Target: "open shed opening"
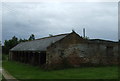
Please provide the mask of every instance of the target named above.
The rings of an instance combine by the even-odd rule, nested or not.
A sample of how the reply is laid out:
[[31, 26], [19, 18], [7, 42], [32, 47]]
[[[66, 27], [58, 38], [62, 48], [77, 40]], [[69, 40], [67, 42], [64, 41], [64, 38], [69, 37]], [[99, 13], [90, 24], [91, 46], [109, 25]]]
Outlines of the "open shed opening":
[[41, 52], [40, 55], [40, 65], [42, 65], [46, 63], [46, 52]]

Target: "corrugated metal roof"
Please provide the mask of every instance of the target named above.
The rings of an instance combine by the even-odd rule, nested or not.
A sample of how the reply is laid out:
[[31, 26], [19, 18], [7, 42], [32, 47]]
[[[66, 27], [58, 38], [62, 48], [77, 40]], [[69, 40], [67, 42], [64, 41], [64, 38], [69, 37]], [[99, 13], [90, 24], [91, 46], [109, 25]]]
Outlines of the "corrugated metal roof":
[[115, 41], [106, 40], [100, 39], [89, 39], [89, 42], [100, 43], [119, 43]]
[[67, 35], [69, 34], [62, 34], [60, 35], [53, 36], [51, 37], [47, 37], [39, 39], [38, 39], [31, 41], [23, 42], [17, 45], [10, 50], [12, 51], [45, 51], [46, 50], [49, 45], [50, 47], [50, 44], [55, 42], [63, 38]]

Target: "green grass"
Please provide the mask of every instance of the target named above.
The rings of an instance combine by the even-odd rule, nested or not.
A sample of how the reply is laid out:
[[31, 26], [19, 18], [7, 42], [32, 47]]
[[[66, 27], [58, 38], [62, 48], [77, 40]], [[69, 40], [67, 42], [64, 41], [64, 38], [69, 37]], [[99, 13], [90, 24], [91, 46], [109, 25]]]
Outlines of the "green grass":
[[15, 77], [18, 79], [117, 79], [118, 75], [118, 67], [114, 66], [102, 67], [93, 67], [77, 68], [73, 68], [60, 70], [56, 70], [46, 71], [38, 67], [36, 67], [20, 63], [8, 61], [4, 61], [3, 63], [3, 67]]

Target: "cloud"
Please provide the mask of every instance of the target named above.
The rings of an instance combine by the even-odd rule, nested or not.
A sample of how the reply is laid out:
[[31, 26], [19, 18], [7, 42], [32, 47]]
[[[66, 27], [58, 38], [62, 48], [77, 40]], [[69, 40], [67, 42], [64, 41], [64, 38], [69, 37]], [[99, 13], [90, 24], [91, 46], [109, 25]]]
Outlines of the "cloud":
[[16, 3], [13, 2], [9, 3], [3, 3], [2, 7], [3, 9], [3, 13], [2, 11], [3, 17], [3, 40], [8, 39], [15, 35], [18, 37], [23, 38], [29, 37], [30, 34], [35, 34], [37, 38], [41, 38], [42, 37], [47, 36], [50, 34], [57, 34], [71, 32], [72, 28], [73, 29], [78, 33], [81, 35], [82, 35], [82, 29], [85, 28], [86, 28], [86, 35], [91, 38], [99, 38], [113, 40], [117, 40], [118, 36], [117, 31], [118, 30], [117, 21], [118, 16], [117, 11], [117, 3], [113, 2], [112, 3], [108, 2], [101, 3], [101, 2], [78, 2], [71, 2], [47, 3], [43, 2], [39, 3], [26, 3], [24, 2], [20, 3]]

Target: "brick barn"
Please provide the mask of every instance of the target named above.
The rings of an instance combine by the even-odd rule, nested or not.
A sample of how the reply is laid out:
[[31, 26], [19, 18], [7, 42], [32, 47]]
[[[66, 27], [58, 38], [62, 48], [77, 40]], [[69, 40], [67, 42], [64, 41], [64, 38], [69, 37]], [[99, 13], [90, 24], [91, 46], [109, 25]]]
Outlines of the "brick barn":
[[79, 67], [82, 65], [94, 64], [95, 65], [109, 65], [118, 64], [118, 42], [109, 41], [105, 40], [97, 39], [85, 39], [81, 36], [79, 36], [75, 31], [71, 31], [73, 32], [67, 34], [63, 34], [47, 37], [42, 38], [31, 41], [23, 42], [17, 45], [10, 50], [9, 55], [9, 59], [13, 61], [16, 61], [24, 63], [29, 64], [40, 66], [44, 66], [47, 68], [54, 68], [70, 66], [73, 67]]

